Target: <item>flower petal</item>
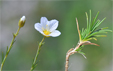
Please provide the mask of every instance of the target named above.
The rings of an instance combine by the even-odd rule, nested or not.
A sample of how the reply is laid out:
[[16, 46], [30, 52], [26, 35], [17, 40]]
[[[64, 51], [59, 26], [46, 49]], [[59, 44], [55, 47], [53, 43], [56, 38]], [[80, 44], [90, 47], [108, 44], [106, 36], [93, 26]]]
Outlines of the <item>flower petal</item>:
[[25, 22], [24, 21], [26, 20], [25, 16], [22, 16], [21, 21]]
[[45, 17], [41, 17], [40, 22], [41, 23], [43, 28], [45, 28], [48, 21], [49, 20]]
[[39, 23], [35, 23], [35, 26], [34, 24], [35, 29], [41, 33], [42, 31], [43, 33], [42, 25]]
[[49, 21], [49, 25], [48, 23], [50, 30], [50, 32], [55, 31], [53, 30], [57, 29], [58, 25], [58, 21], [56, 20], [53, 20]]
[[60, 31], [56, 30], [55, 30], [48, 36], [56, 37], [60, 35], [62, 33]]

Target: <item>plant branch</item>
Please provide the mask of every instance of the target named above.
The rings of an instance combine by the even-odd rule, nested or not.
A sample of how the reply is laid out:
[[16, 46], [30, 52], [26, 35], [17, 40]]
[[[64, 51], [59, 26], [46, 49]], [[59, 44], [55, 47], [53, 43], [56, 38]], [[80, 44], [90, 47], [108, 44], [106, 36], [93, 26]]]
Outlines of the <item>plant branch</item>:
[[2, 62], [1, 67], [1, 71], [2, 71], [3, 66], [6, 59], [14, 43], [15, 39], [19, 32], [20, 28], [21, 27], [19, 27], [16, 33], [17, 34], [13, 34], [13, 38], [11, 43], [7, 51], [6, 50], [6, 54]]
[[33, 61], [32, 67], [31, 67], [30, 71], [33, 71], [37, 64], [36, 65], [36, 61], [40, 52], [41, 48], [42, 44], [43, 46], [43, 42], [45, 38], [45, 36], [40, 43], [39, 43], [36, 55]]
[[65, 71], [68, 71], [69, 63], [69, 59], [70, 55], [74, 54], [75, 53], [79, 53], [76, 51], [80, 46], [85, 45], [90, 45], [88, 44], [93, 45], [95, 45], [100, 46], [94, 43], [89, 42], [91, 41], [86, 41], [82, 42], [82, 41], [79, 43], [78, 44], [75, 48], [71, 48], [70, 51], [69, 49], [66, 55], [66, 62], [65, 67]]
[[92, 43], [88, 40], [94, 39], [97, 40], [96, 37], [102, 37], [106, 35], [97, 35], [101, 33], [106, 33], [108, 31], [112, 31], [106, 28], [97, 29], [101, 23], [105, 20], [105, 17], [102, 21], [98, 20], [96, 22], [97, 17], [99, 13], [99, 11], [93, 21], [91, 21], [91, 9], [90, 11], [90, 15], [88, 20], [88, 15], [86, 11], [87, 28], [85, 30], [83, 27], [81, 32], [79, 29], [79, 27], [77, 17], [76, 20], [77, 28], [79, 36], [79, 40], [78, 44], [75, 48], [71, 48], [70, 51], [69, 49], [66, 55], [66, 62], [65, 67], [65, 71], [68, 71], [69, 58], [70, 56], [71, 55], [75, 53], [79, 53], [82, 54], [85, 58], [87, 57], [85, 57], [83, 52], [81, 52], [83, 46], [86, 45], [93, 45], [100, 46], [98, 44]]

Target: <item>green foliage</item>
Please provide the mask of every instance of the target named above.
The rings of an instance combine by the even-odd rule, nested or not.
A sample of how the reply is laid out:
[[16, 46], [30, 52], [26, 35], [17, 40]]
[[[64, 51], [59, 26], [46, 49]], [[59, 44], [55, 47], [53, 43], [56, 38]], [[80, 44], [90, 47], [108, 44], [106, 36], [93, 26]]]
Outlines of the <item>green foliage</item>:
[[83, 49], [84, 45], [81, 46], [77, 49], [75, 50], [79, 52], [80, 51]]
[[83, 49], [84, 45], [80, 46], [77, 50], [76, 49], [77, 53], [82, 54], [85, 59], [86, 59], [85, 53], [81, 51]]
[[107, 35], [98, 35], [102, 33], [107, 33], [107, 32], [112, 30], [106, 29], [109, 27], [105, 27], [103, 28], [97, 29], [99, 26], [106, 18], [104, 18], [104, 19], [100, 21], [101, 20], [97, 20], [97, 19], [99, 12], [97, 14], [93, 20], [91, 22], [91, 9], [90, 11], [90, 15], [88, 20], [88, 14], [86, 13], [87, 27], [86, 29], [82, 28], [82, 32], [81, 30], [80, 33], [81, 37], [80, 35], [81, 41], [87, 41], [93, 39], [97, 40], [96, 37], [104, 37]]
[[92, 43], [88, 40], [95, 39], [93, 40], [97, 40], [96, 37], [106, 37], [106, 35], [100, 35], [103, 33], [107, 33], [108, 31], [113, 32], [111, 30], [107, 29], [109, 27], [105, 27], [103, 28], [97, 29], [99, 26], [106, 18], [105, 18], [100, 21], [101, 20], [97, 20], [97, 19], [99, 12], [97, 14], [91, 22], [91, 9], [90, 11], [89, 20], [88, 18], [88, 14], [86, 13], [87, 27], [85, 30], [83, 27], [81, 32], [79, 29], [79, 27], [77, 19], [76, 18], [78, 32], [79, 33], [79, 37], [80, 41], [79, 43], [80, 45], [83, 41], [84, 42], [88, 41], [88, 42], [81, 45], [80, 46], [80, 47], [76, 49], [77, 52], [81, 54], [86, 58], [85, 55], [86, 54], [80, 51], [83, 49], [84, 45], [86, 45], [90, 44], [91, 45], [95, 45], [100, 46], [94, 43]]

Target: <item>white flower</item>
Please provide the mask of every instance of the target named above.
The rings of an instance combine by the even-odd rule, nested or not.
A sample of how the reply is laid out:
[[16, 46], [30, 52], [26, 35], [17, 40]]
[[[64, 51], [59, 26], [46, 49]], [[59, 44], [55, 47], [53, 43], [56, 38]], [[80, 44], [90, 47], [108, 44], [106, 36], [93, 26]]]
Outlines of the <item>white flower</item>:
[[48, 21], [46, 17], [41, 17], [40, 22], [41, 23], [35, 23], [35, 25], [34, 26], [37, 31], [38, 31], [43, 35], [47, 37], [52, 36], [52, 37], [56, 37], [60, 35], [62, 33], [60, 31], [56, 30], [58, 26], [58, 21], [54, 19], [55, 20], [52, 20]]

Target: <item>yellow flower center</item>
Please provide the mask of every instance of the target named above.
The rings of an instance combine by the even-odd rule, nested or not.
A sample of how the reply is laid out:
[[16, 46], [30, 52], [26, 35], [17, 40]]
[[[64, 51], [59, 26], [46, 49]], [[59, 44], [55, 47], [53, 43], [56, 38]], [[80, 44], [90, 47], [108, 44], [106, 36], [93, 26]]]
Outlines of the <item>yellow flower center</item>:
[[45, 35], [49, 35], [50, 33], [50, 31], [46, 30], [43, 31]]

